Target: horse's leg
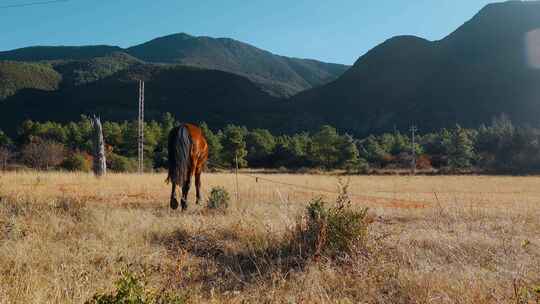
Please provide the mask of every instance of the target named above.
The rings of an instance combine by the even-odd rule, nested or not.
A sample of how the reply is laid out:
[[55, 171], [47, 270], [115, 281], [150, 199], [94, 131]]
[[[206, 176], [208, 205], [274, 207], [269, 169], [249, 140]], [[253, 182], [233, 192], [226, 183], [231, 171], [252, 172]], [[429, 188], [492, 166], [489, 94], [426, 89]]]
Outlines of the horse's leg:
[[172, 183], [171, 181], [172, 187], [170, 202], [170, 207], [174, 210], [176, 210], [178, 208], [179, 204], [176, 198], [176, 185], [173, 181]]
[[182, 210], [186, 210], [188, 206], [187, 205], [187, 199], [190, 188], [191, 182], [191, 174], [189, 174], [182, 188], [182, 193], [181, 204]]
[[201, 186], [201, 180], [202, 166], [201, 166], [196, 169], [195, 176], [196, 195], [196, 204], [200, 204], [201, 198], [201, 194], [200, 190]]

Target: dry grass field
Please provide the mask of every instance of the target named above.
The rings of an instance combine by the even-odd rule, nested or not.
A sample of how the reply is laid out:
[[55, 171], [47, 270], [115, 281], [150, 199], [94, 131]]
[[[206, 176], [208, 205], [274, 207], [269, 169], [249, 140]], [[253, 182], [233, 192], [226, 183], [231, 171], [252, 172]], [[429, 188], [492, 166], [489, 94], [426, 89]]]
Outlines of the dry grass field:
[[[232, 201], [228, 213], [207, 212], [204, 206], [196, 206], [191, 192], [190, 209], [185, 213], [168, 209], [169, 188], [163, 174], [130, 175], [113, 174], [99, 180], [90, 175], [61, 173], [0, 173], [0, 303], [83, 303], [95, 294], [113, 291], [115, 281], [127, 270], [141, 276], [149, 289], [157, 293], [164, 290], [178, 292], [190, 303], [538, 303], [540, 296], [540, 177], [439, 176], [435, 177], [361, 176], [349, 177], [349, 194], [354, 208], [369, 207], [369, 225], [367, 247], [362, 252], [337, 260], [322, 257], [293, 265], [286, 258], [270, 254], [271, 250], [294, 227], [311, 198], [321, 195], [329, 202], [335, 201], [338, 184], [337, 176], [311, 175], [264, 175], [276, 183], [240, 174], [239, 201], [235, 196], [235, 177], [230, 174], [205, 174], [203, 182], [205, 193], [213, 186], [223, 186], [231, 192]], [[292, 187], [285, 184], [299, 185], [303, 188]]]

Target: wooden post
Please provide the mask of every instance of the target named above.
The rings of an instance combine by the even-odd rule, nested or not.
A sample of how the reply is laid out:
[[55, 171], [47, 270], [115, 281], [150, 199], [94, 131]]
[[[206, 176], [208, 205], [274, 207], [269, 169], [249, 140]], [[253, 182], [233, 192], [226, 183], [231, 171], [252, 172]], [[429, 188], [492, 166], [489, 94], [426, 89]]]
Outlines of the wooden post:
[[238, 159], [236, 151], [235, 153], [235, 166], [236, 184], [236, 201], [239, 202], [239, 190], [238, 173], [238, 167], [239, 169], [238, 163]]
[[93, 134], [94, 148], [93, 170], [95, 175], [99, 177], [106, 175], [106, 163], [105, 144], [103, 134], [102, 125], [99, 117], [94, 116], [93, 117], [92, 123], [94, 130]]
[[416, 142], [415, 137], [418, 130], [418, 128], [414, 125], [412, 126], [411, 126], [410, 130], [412, 134], [412, 147], [411, 154], [412, 158], [411, 163], [412, 174], [415, 175], [416, 173], [416, 148], [415, 150]]

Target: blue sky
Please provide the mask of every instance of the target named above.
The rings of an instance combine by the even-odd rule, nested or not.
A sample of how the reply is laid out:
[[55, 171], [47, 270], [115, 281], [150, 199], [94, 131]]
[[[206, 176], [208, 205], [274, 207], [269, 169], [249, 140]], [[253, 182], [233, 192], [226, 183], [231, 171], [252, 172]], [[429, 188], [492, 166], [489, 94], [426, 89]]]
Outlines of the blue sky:
[[[474, 0], [303, 0], [162, 0], [71, 0], [66, 2], [15, 8], [0, 8], [0, 51], [34, 45], [70, 45], [109, 44], [127, 47], [164, 35], [181, 32], [197, 35], [234, 38], [278, 54], [296, 57], [317, 59], [325, 61], [352, 64], [359, 56], [390, 37], [403, 34], [420, 36], [432, 40], [441, 39], [469, 19], [485, 5], [493, 1]], [[0, 0], [0, 6], [13, 5], [44, 0]]]

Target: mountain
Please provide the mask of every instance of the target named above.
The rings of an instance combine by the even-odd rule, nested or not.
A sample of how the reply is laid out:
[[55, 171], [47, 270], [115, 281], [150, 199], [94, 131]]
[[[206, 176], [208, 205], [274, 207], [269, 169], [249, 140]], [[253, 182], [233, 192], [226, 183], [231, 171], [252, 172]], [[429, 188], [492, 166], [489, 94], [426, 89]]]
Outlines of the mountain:
[[96, 58], [109, 57], [116, 53], [130, 54], [135, 59], [149, 63], [172, 64], [179, 64], [223, 71], [233, 73], [250, 79], [271, 95], [278, 97], [287, 97], [307, 89], [330, 82], [342, 74], [349, 67], [345, 65], [326, 63], [314, 60], [292, 58], [276, 55], [242, 42], [226, 38], [195, 37], [185, 34], [175, 34], [152, 40], [142, 44], [125, 49], [116, 46], [48, 47], [29, 47], [0, 53], [0, 60], [25, 61], [57, 61], [90, 60]]
[[[110, 76], [94, 81], [74, 86], [70, 85], [62, 86], [56, 90], [48, 90], [41, 88], [24, 88], [0, 102], [0, 128], [13, 135], [16, 127], [26, 119], [41, 121], [45, 120], [64, 122], [78, 120], [81, 114], [99, 114], [104, 120], [133, 120], [137, 115], [137, 79], [145, 80], [145, 115], [148, 120], [160, 119], [164, 112], [170, 112], [183, 121], [196, 122], [205, 121], [214, 126], [221, 127], [233, 122], [248, 125], [266, 127], [283, 119], [272, 113], [271, 109], [280, 101], [267, 94], [246, 78], [225, 72], [175, 65], [159, 65], [138, 63], [130, 66]], [[26, 63], [16, 63], [20, 65], [26, 65]]]
[[120, 52], [115, 52], [103, 57], [95, 57], [90, 59], [70, 60], [59, 60], [32, 62], [14, 61], [0, 61], [0, 102], [10, 96], [17, 94], [18, 91], [25, 89], [34, 89], [48, 91], [56, 90], [61, 87], [82, 85], [88, 83], [99, 80], [112, 75], [117, 72], [124, 70], [133, 65], [142, 63], [141, 61], [127, 54]]
[[417, 124], [424, 131], [460, 124], [464, 126], [476, 126], [504, 113], [517, 123], [523, 125], [539, 125], [540, 105], [540, 2], [511, 1], [488, 5], [469, 21], [445, 38], [436, 42], [412, 36], [402, 36], [391, 38], [359, 58], [351, 68], [336, 80], [330, 83], [301, 93], [291, 99], [292, 111], [296, 117], [293, 129], [310, 129], [325, 122], [359, 135], [389, 131], [395, 128], [406, 130], [410, 124]]
[[[99, 52], [91, 48], [54, 49], [54, 53], [23, 57], [27, 49], [0, 54], [8, 59], [24, 58], [41, 61], [36, 63], [5, 61], [0, 64], [0, 128], [10, 132], [24, 119], [65, 121], [75, 119], [81, 114], [98, 113], [105, 119], [123, 120], [136, 118], [136, 79], [147, 79], [147, 118], [158, 119], [164, 111], [174, 112], [181, 121], [206, 121], [213, 127], [220, 127], [228, 123], [244, 124], [250, 127], [263, 127], [287, 133], [315, 129], [322, 124], [330, 124], [358, 136], [395, 130], [405, 131], [414, 123], [424, 132], [459, 124], [466, 127], [476, 127], [504, 113], [519, 125], [540, 126], [540, 2], [513, 1], [488, 5], [470, 20], [443, 39], [434, 41], [412, 36], [394, 37], [377, 46], [358, 59], [354, 65], [333, 81], [329, 75], [339, 75], [344, 67], [314, 61], [289, 58], [275, 55], [231, 39], [218, 39], [180, 34], [164, 37], [127, 49], [110, 48]], [[276, 98], [310, 86], [316, 86], [289, 98]], [[317, 86], [323, 79], [329, 83]]]
[[305, 60], [280, 56], [271, 53], [242, 42], [227, 38], [196, 37], [185, 34], [176, 34], [155, 39], [140, 45], [126, 49], [129, 54], [148, 62], [163, 63], [175, 63], [225, 71], [248, 77], [272, 95], [284, 97], [323, 84], [335, 79], [345, 71], [348, 67], [344, 65], [324, 63], [313, 60]]
[[0, 52], [0, 60], [25, 61], [39, 61], [62, 60], [76, 60], [89, 59], [97, 57], [102, 57], [113, 53], [123, 51], [120, 47], [101, 45], [97, 45], [95, 46], [38, 46], [22, 48], [14, 50]]

